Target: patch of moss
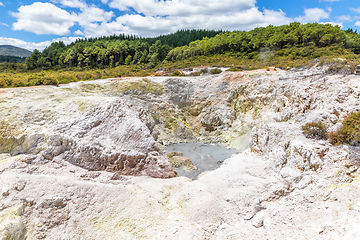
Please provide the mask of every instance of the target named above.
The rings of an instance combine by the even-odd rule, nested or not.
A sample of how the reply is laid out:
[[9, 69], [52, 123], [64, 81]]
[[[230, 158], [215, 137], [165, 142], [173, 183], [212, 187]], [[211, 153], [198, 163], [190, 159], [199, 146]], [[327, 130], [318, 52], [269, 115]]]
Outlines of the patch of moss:
[[87, 92], [91, 92], [101, 90], [104, 88], [101, 85], [97, 84], [80, 84], [79, 87], [81, 91]]
[[8, 153], [12, 151], [16, 145], [20, 144], [24, 141], [24, 137], [16, 138], [20, 133], [17, 130], [13, 125], [11, 125], [5, 121], [0, 121], [0, 153]]
[[181, 73], [181, 72], [177, 70], [173, 72], [172, 76], [185, 76], [185, 74]]
[[236, 72], [245, 70], [241, 67], [235, 67], [234, 66], [230, 67], [230, 68], [225, 71], [227, 71]]
[[157, 95], [159, 95], [163, 94], [163, 87], [161, 84], [152, 82], [145, 78], [144, 79], [137, 81], [130, 81], [118, 82], [113, 84], [112, 87], [115, 91], [124, 94], [131, 94], [140, 95], [150, 93]]
[[335, 132], [330, 133], [330, 142], [334, 145], [346, 144], [348, 145], [359, 146], [360, 144], [360, 112], [355, 112], [357, 113], [353, 113], [346, 117], [342, 123], [342, 128]]
[[210, 72], [212, 74], [218, 74], [222, 73], [222, 70], [218, 68], [213, 68], [215, 69], [211, 69]]
[[[192, 72], [188, 75], [191, 76], [200, 76], [201, 75], [200, 72]], [[1, 85], [0, 84], [0, 86], [1, 86]]]

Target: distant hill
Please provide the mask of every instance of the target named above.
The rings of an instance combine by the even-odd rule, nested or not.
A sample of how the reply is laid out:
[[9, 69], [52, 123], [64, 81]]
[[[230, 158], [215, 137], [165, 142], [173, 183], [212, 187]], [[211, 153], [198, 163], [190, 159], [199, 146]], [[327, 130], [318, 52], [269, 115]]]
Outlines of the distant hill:
[[32, 52], [28, 50], [21, 48], [9, 45], [0, 45], [0, 55], [5, 56], [25, 57], [27, 57], [31, 56]]

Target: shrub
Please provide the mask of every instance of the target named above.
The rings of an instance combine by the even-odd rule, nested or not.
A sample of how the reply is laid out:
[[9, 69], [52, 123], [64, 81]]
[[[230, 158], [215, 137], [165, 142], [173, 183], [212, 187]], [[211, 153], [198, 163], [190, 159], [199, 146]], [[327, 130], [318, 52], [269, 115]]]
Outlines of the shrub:
[[179, 71], [174, 71], [172, 75], [173, 76], [184, 76], [184, 74], [183, 74]]
[[209, 69], [207, 68], [203, 68], [205, 69], [201, 69], [200, 72], [201, 74], [205, 74], [209, 73]]
[[51, 76], [43, 78], [42, 83], [45, 85], [58, 85], [59, 83], [57, 79], [53, 77], [49, 77]]
[[210, 72], [212, 74], [219, 74], [223, 71], [222, 70], [218, 68], [213, 68], [215, 69], [211, 69]]
[[356, 146], [360, 145], [360, 112], [356, 112], [358, 113], [353, 113], [346, 117], [342, 123], [342, 128], [335, 132], [330, 133], [330, 141], [333, 145], [337, 145], [344, 144]]
[[200, 76], [200, 72], [192, 72], [188, 75], [191, 76]]
[[311, 123], [307, 123], [304, 125], [302, 127], [303, 132], [307, 138], [317, 139], [319, 140], [323, 139], [327, 139], [327, 128], [326, 124], [319, 122], [309, 122]]
[[0, 88], [4, 88], [8, 86], [7, 85], [5, 81], [5, 80], [0, 78]]
[[231, 67], [225, 71], [229, 71], [236, 72], [245, 70], [241, 67]]

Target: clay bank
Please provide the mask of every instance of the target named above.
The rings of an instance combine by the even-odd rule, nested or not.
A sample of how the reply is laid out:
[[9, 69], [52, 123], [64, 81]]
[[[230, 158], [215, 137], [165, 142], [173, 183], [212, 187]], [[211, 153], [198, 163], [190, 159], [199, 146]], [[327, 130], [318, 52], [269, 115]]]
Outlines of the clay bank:
[[[302, 128], [306, 123], [319, 122], [325, 124], [329, 132], [341, 128], [343, 119], [349, 114], [360, 110], [360, 77], [353, 75], [328, 75], [325, 68], [312, 67], [285, 71], [224, 72], [220, 74], [195, 77], [157, 77], [101, 80], [50, 87], [7, 89], [0, 90], [0, 239], [354, 239], [359, 238], [360, 211], [359, 148], [354, 146], [333, 146], [326, 140], [319, 140], [305, 137]], [[177, 143], [191, 143], [195, 142], [218, 144], [236, 149], [238, 153], [232, 155], [214, 170], [190, 178], [178, 175], [176, 168], [194, 172], [198, 167], [175, 150], [168, 156], [164, 155], [165, 147]]]

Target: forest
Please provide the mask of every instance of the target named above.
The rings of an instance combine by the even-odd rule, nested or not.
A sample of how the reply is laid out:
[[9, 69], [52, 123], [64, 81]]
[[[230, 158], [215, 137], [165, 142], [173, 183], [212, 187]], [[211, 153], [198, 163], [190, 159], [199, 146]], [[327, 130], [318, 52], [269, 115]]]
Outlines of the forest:
[[343, 30], [338, 26], [317, 23], [305, 24], [294, 22], [286, 25], [261, 27], [248, 31], [181, 30], [175, 33], [154, 38], [144, 38], [136, 36], [123, 34], [97, 38], [81, 39], [68, 45], [61, 42], [54, 42], [41, 52], [36, 50], [22, 63], [0, 63], [0, 87], [32, 86], [36, 85], [66, 83], [75, 81], [126, 76], [147, 76], [159, 70], [163, 70], [167, 74], [183, 68], [202, 66], [230, 67], [230, 70], [237, 71], [243, 69], [256, 69], [270, 66], [285, 69], [313, 64], [331, 64], [329, 72], [338, 72], [351, 73], [360, 62], [360, 35], [351, 29]]
[[[315, 23], [303, 25], [297, 22], [293, 22], [288, 25], [284, 25], [277, 27], [271, 25], [267, 27], [256, 28], [248, 32], [244, 31], [228, 32], [223, 33], [211, 38], [206, 38], [192, 42], [188, 45], [175, 48], [168, 53], [166, 60], [176, 61], [196, 56], [217, 54], [221, 54], [228, 52], [237, 53], [237, 55], [252, 59], [256, 54], [266, 50], [277, 51], [285, 49], [290, 49], [294, 47], [300, 47], [313, 46], [319, 48], [335, 45], [342, 46], [352, 51], [357, 54], [360, 53], [360, 35], [350, 29], [346, 31], [341, 30], [339, 26], [334, 26], [330, 24], [321, 24]], [[288, 52], [288, 55], [293, 54], [288, 51], [280, 51], [279, 54]]]
[[199, 30], [180, 30], [173, 34], [151, 38], [142, 38], [131, 35], [129, 36], [122, 34], [118, 36], [115, 35], [107, 37], [85, 39], [81, 39], [67, 46], [62, 42], [55, 42], [41, 52], [35, 50], [30, 57], [26, 59], [26, 66], [28, 70], [39, 68], [48, 68], [80, 67], [113, 67], [121, 65], [140, 64], [147, 64], [147, 67], [152, 68], [158, 63], [163, 61], [172, 48], [189, 44], [193, 41], [217, 35], [222, 31]]
[[[26, 60], [26, 66], [28, 70], [40, 68], [45, 69], [75, 67], [83, 67], [96, 68], [113, 67], [121, 65], [143, 64], [148, 68], [153, 68], [165, 60], [174, 62], [197, 56], [210, 56], [216, 54], [232, 53], [236, 56], [250, 59], [255, 58], [259, 53], [269, 51], [277, 51], [278, 55], [292, 56], [295, 52], [288, 49], [310, 46], [321, 48], [333, 45], [340, 46], [350, 50], [356, 54], [360, 53], [360, 35], [351, 30], [344, 31], [338, 26], [314, 23], [308, 24], [301, 24], [296, 21], [287, 25], [279, 26], [272, 26], [256, 28], [250, 31], [239, 31], [231, 32], [200, 30], [182, 30], [172, 34], [155, 38], [144, 38], [122, 35], [79, 40], [67, 46], [62, 42], [55, 42], [41, 52], [36, 50]], [[312, 50], [307, 55], [312, 54]]]

